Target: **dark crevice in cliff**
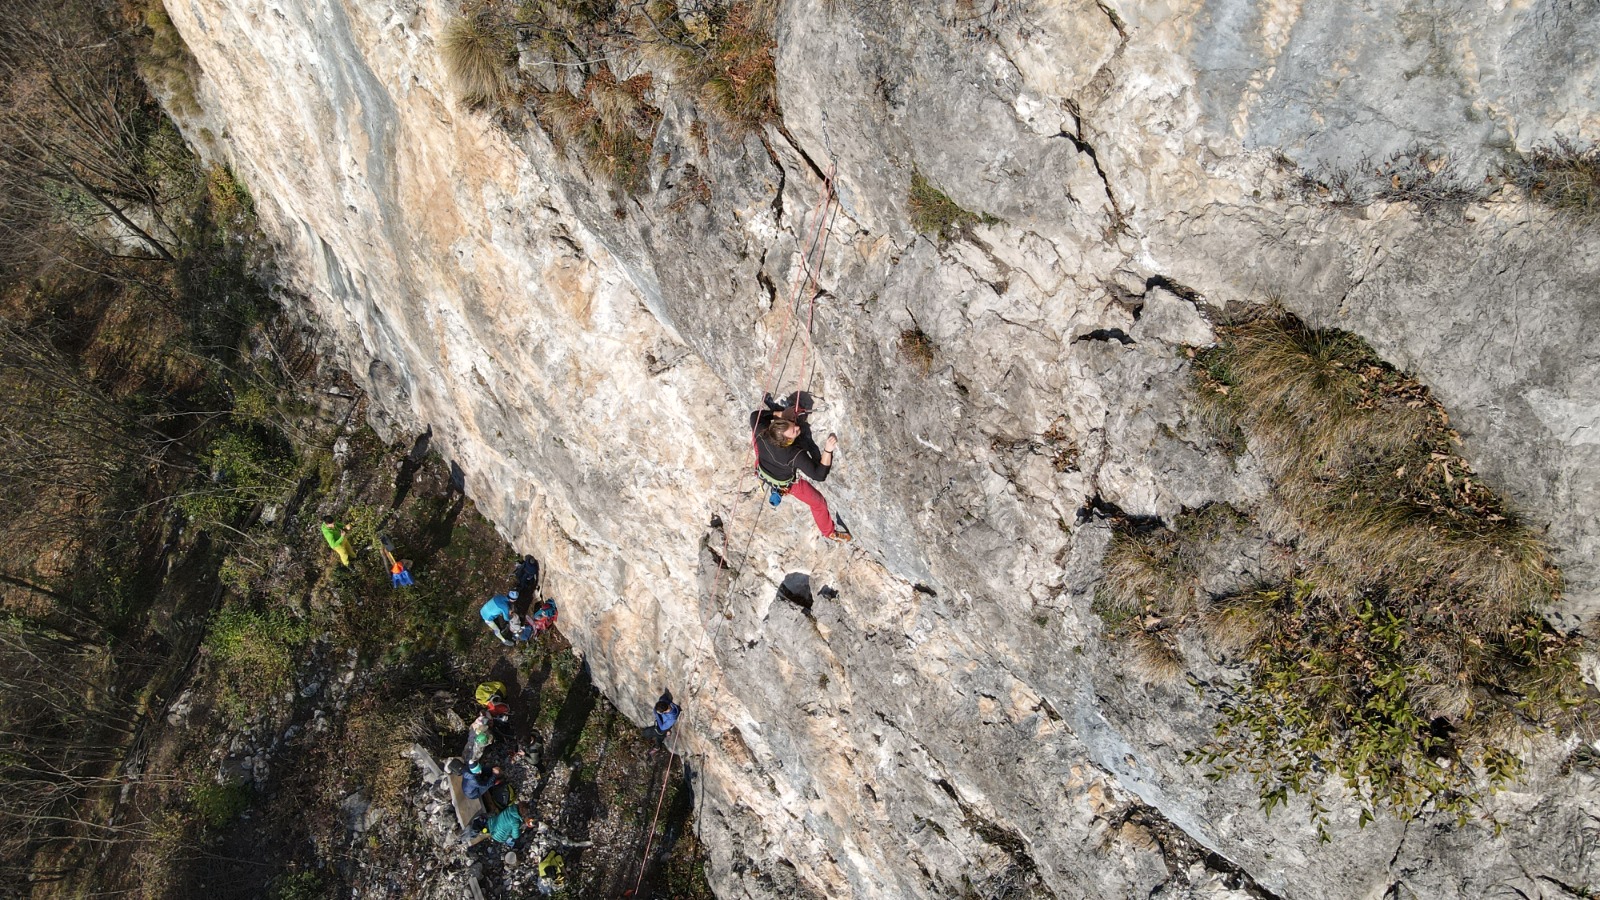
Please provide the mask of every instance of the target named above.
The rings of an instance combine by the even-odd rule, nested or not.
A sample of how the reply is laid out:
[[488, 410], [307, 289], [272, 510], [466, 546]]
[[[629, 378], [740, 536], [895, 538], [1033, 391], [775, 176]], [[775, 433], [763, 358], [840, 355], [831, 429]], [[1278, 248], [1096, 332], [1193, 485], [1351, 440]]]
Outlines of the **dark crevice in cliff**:
[[[784, 193], [786, 189], [787, 173], [773, 148], [764, 135], [761, 139], [761, 143], [776, 173], [777, 183], [771, 206], [776, 222], [782, 223], [784, 217]], [[797, 241], [800, 239], [797, 231]]]
[[1084, 341], [1115, 341], [1125, 346], [1132, 345], [1136, 342], [1122, 329], [1114, 328], [1094, 330], [1074, 338], [1073, 343], [1078, 343]]
[[1095, 493], [1089, 497], [1077, 511], [1077, 525], [1094, 519], [1127, 521], [1135, 530], [1141, 531], [1165, 526], [1158, 516], [1141, 516], [1128, 514], [1115, 503], [1105, 499], [1101, 494]]
[[[815, 177], [820, 181], [825, 181], [829, 178], [827, 173], [805, 150], [803, 146], [788, 130], [784, 124], [780, 123], [775, 126], [775, 130], [780, 134], [806, 165]], [[769, 146], [769, 153], [773, 152]]]
[[957, 805], [963, 816], [962, 825], [983, 841], [1002, 852], [1012, 862], [1007, 869], [991, 874], [985, 881], [992, 882], [995, 887], [1006, 887], [1001, 895], [1010, 895], [1020, 889], [1031, 887], [1047, 889], [1040, 879], [1039, 867], [1028, 848], [1028, 841], [1016, 828], [997, 822], [977, 811], [959, 796], [958, 792], [943, 778], [934, 783], [946, 792]]
[[1127, 26], [1125, 22], [1118, 13], [1103, 0], [1096, 0], [1096, 4], [1105, 15], [1119, 36], [1119, 42], [1118, 53], [1125, 46], [1129, 38]]
[[1146, 292], [1155, 288], [1163, 289], [1197, 306], [1201, 306], [1205, 304], [1204, 296], [1195, 289], [1162, 275], [1152, 275], [1147, 278], [1145, 285]]
[[1109, 228], [1111, 234], [1126, 232], [1125, 215], [1118, 201], [1107, 173], [1094, 147], [1084, 136], [1086, 130], [1085, 121], [1079, 105], [1076, 101], [1068, 100], [1066, 106], [1076, 121], [1077, 129], [1076, 134], [1063, 129], [1058, 136], [1071, 142], [1076, 150], [1089, 158], [1100, 180], [1111, 211], [1111, 222]]
[[778, 291], [776, 285], [767, 274], [764, 267], [758, 269], [755, 274], [756, 280], [767, 296], [767, 309], [776, 308], [778, 301]]
[[814, 605], [814, 598], [809, 574], [794, 572], [786, 575], [777, 590], [776, 598], [791, 603], [810, 616]]
[[1221, 874], [1225, 888], [1243, 892], [1255, 900], [1286, 900], [1283, 897], [1259, 885], [1252, 876], [1241, 867], [1222, 855], [1199, 844], [1186, 832], [1174, 824], [1155, 808], [1136, 801], [1109, 820], [1113, 833], [1132, 828], [1139, 829], [1152, 840], [1165, 861], [1172, 880], [1186, 884], [1191, 882], [1190, 868], [1197, 862], [1209, 870]]

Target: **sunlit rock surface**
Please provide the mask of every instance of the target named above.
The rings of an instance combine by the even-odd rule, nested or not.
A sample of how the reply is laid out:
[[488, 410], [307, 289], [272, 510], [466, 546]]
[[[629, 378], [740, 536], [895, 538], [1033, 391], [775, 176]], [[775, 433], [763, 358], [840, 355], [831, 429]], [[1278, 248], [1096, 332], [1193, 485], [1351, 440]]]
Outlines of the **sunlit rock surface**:
[[[1504, 148], [1600, 136], [1600, 15], [1586, 2], [1421, 3], [789, 0], [776, 32], [783, 127], [739, 135], [656, 74], [661, 121], [647, 191], [628, 198], [591, 179], [536, 129], [513, 136], [452, 99], [438, 41], [454, 6], [416, 0], [167, 0], [199, 65], [203, 114], [185, 130], [231, 162], [250, 187], [296, 281], [372, 396], [379, 429], [427, 427], [465, 473], [468, 492], [519, 548], [544, 557], [566, 630], [608, 695], [642, 720], [662, 687], [685, 704], [679, 738], [697, 782], [713, 883], [723, 897], [1293, 897], [1571, 897], [1600, 883], [1593, 831], [1600, 809], [1594, 774], [1557, 774], [1561, 748], [1543, 748], [1526, 781], [1491, 804], [1506, 831], [1430, 819], [1355, 827], [1356, 810], [1331, 792], [1333, 841], [1319, 845], [1299, 803], [1266, 820], [1247, 782], [1210, 783], [1181, 757], [1208, 737], [1213, 715], [1189, 688], [1143, 686], [1088, 609], [1108, 531], [1098, 510], [1164, 517], [1219, 499], [1247, 507], [1264, 487], [1253, 460], [1216, 453], [1188, 410], [1183, 345], [1204, 344], [1223, 309], [1276, 297], [1315, 324], [1353, 329], [1445, 401], [1481, 474], [1548, 529], [1568, 579], [1562, 624], [1591, 620], [1600, 605], [1600, 467], [1599, 240], [1509, 196], [1424, 218], [1407, 202], [1334, 209], [1297, 187], [1296, 168], [1380, 183], [1393, 156], [1421, 148], [1467, 183], [1479, 183]], [[821, 175], [831, 170], [839, 195], [811, 322], [806, 379], [824, 401], [815, 426], [840, 433], [843, 449], [824, 490], [858, 537], [846, 548], [822, 543], [799, 503], [769, 509], [748, 470], [745, 425], [786, 331], [801, 239], [815, 226]], [[944, 245], [910, 228], [907, 195], [914, 171], [966, 208], [1000, 220]], [[776, 591], [794, 573], [809, 576], [811, 616]], [[926, 372], [898, 348], [912, 328], [935, 347]], [[779, 380], [789, 390], [801, 371], [797, 348]]]

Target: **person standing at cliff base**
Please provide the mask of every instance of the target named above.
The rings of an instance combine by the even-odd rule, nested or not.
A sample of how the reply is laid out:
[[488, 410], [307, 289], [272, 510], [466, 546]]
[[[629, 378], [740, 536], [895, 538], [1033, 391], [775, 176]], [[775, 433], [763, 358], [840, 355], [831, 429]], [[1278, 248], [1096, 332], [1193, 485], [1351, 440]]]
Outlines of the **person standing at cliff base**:
[[350, 525], [338, 523], [334, 516], [324, 516], [320, 531], [325, 540], [337, 556], [344, 567], [350, 567], [348, 536]]
[[670, 693], [664, 693], [654, 707], [654, 722], [653, 731], [658, 747], [664, 746], [667, 733], [674, 727], [679, 718], [681, 711], [680, 706], [672, 701]]
[[524, 607], [539, 595], [540, 583], [540, 563], [531, 555], [524, 555], [515, 568], [513, 574], [517, 591], [524, 600]]
[[809, 506], [820, 533], [830, 540], [844, 542], [852, 539], [850, 532], [832, 516], [825, 498], [810, 482], [822, 483], [828, 476], [838, 441], [837, 436], [830, 433], [819, 451], [807, 422], [809, 395], [801, 392], [790, 396], [783, 404], [774, 403], [769, 395], [763, 398], [765, 409], [752, 412], [750, 418], [757, 458], [757, 473], [770, 490], [770, 502], [776, 506], [784, 496], [792, 496]]

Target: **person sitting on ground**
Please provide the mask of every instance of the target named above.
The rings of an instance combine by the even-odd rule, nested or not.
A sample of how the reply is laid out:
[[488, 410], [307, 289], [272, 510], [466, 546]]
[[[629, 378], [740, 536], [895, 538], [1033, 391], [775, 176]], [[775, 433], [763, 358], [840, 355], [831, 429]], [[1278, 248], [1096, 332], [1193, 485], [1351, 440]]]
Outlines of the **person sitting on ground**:
[[479, 799], [485, 797], [502, 779], [502, 769], [498, 766], [487, 766], [481, 760], [470, 765], [462, 776], [462, 792], [467, 799]]
[[819, 531], [825, 538], [842, 542], [852, 540], [849, 530], [834, 519], [822, 494], [808, 480], [823, 483], [829, 474], [838, 440], [835, 434], [829, 434], [820, 451], [813, 439], [807, 421], [809, 395], [797, 392], [782, 404], [774, 403], [768, 395], [763, 398], [765, 409], [752, 412], [750, 417], [757, 457], [757, 473], [770, 488], [774, 505], [784, 496], [792, 496], [809, 506]]
[[348, 536], [351, 525], [338, 523], [332, 515], [324, 516], [320, 531], [325, 540], [337, 556], [344, 567], [350, 567]]
[[513, 608], [519, 597], [518, 591], [512, 590], [505, 594], [492, 597], [480, 608], [480, 615], [495, 636], [507, 647], [514, 646], [516, 640], [527, 640], [531, 635], [532, 629]]
[[508, 848], [514, 848], [524, 830], [532, 830], [537, 823], [523, 808], [523, 804], [517, 803], [508, 806], [488, 819], [487, 830], [491, 838]]
[[666, 734], [674, 727], [679, 718], [681, 710], [678, 704], [672, 701], [669, 694], [664, 694], [654, 707], [654, 732], [658, 746], [664, 746]]

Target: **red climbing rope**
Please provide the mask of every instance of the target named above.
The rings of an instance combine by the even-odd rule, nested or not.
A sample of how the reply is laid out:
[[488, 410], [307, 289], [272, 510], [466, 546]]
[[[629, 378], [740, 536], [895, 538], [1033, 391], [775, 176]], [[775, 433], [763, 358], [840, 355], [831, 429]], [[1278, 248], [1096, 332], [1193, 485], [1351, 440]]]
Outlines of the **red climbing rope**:
[[[831, 166], [828, 175], [823, 179], [821, 195], [814, 209], [810, 235], [802, 246], [800, 263], [787, 305], [785, 322], [780, 331], [782, 338], [775, 346], [766, 374], [763, 379], [764, 394], [776, 396], [778, 381], [787, 365], [796, 338], [801, 337], [807, 346], [815, 307], [815, 291], [811, 292], [806, 332], [799, 336], [792, 327], [802, 291], [817, 284], [817, 277], [826, 248], [827, 226], [831, 226], [830, 213], [837, 199], [833, 186], [833, 170]], [[801, 375], [796, 382], [803, 384], [805, 380], [806, 351], [802, 350]], [[812, 264], [811, 255], [819, 251], [816, 266]], [[779, 368], [780, 354], [783, 367]]]
[[634, 889], [623, 896], [637, 896], [649, 860], [656, 825], [658, 821], [673, 767], [678, 755], [669, 750], [669, 756], [656, 808], [650, 827], [638, 877]]
[[[837, 213], [837, 196], [833, 188], [834, 166], [830, 168], [822, 183], [822, 192], [814, 209], [810, 235], [801, 248], [800, 264], [786, 310], [786, 317], [764, 379], [764, 396], [772, 396], [786, 368], [796, 340], [802, 341], [800, 368], [796, 382], [802, 390], [808, 388], [807, 369], [816, 302], [816, 287], [834, 217]], [[720, 607], [723, 568], [732, 568], [728, 536], [734, 526], [731, 508], [722, 526], [722, 554], [716, 565], [716, 571], [709, 598], [717, 620], [702, 636], [695, 649], [697, 657], [707, 640], [714, 642], [721, 625], [730, 618]], [[635, 887], [623, 896], [636, 896], [647, 869], [655, 831], [677, 753], [671, 753], [648, 834], [645, 849]], [[809, 295], [805, 331], [799, 334], [794, 328], [801, 292], [808, 289]], [[674, 728], [683, 728], [690, 716], [691, 705], [697, 697], [701, 686], [696, 683], [680, 709], [680, 717]], [[764, 503], [752, 521], [740, 559], [746, 562], [764, 509]], [[752, 424], [751, 435], [752, 454], [756, 451], [757, 428]], [[726, 587], [731, 589], [734, 579], [730, 578]]]

